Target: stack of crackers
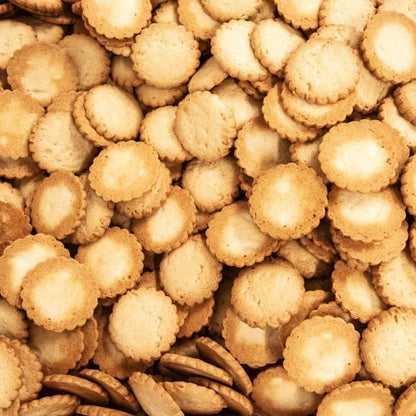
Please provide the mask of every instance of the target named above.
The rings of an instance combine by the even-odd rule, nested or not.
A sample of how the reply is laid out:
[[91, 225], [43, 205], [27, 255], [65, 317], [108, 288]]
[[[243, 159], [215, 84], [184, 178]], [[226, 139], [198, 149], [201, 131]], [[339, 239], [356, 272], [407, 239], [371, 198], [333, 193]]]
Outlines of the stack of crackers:
[[0, 0], [0, 415], [171, 416], [196, 415], [317, 416], [416, 416], [416, 2], [412, 0], [84, 0]]

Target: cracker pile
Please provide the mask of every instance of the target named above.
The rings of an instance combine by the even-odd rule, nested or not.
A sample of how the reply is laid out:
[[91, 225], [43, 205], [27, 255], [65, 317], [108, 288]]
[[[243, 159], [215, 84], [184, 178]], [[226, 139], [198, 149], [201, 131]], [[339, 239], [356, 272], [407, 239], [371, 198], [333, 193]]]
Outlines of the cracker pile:
[[80, 415], [91, 416], [165, 415], [350, 416], [416, 416], [416, 221], [416, 3], [412, 0], [235, 0], [227, 2], [211, 0], [0, 0], [0, 415]]

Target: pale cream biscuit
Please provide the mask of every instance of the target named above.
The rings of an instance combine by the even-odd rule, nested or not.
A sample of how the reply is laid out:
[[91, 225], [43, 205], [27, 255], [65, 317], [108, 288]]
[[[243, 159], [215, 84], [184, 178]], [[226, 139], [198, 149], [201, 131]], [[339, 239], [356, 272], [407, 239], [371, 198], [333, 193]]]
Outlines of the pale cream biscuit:
[[123, 294], [134, 286], [139, 279], [143, 268], [143, 261], [144, 257], [141, 245], [134, 236], [126, 230], [121, 229], [117, 227], [110, 227], [106, 231], [100, 238], [90, 244], [79, 247], [75, 259], [81, 263], [86, 264], [93, 271], [98, 283], [101, 298], [113, 297], [117, 295]]
[[394, 397], [390, 390], [379, 383], [375, 383], [371, 381], [356, 381], [338, 387], [326, 395], [318, 407], [317, 412], [317, 416], [332, 416], [340, 413], [344, 414], [360, 412], [373, 412], [374, 415], [384, 415], [391, 414], [394, 402]]
[[405, 249], [392, 259], [384, 261], [373, 270], [373, 281], [378, 294], [388, 305], [402, 307], [411, 308], [415, 308], [415, 298], [416, 289], [414, 286], [414, 276], [416, 272], [416, 264], [412, 257], [408, 249]]
[[279, 14], [283, 17], [286, 22], [297, 28], [304, 30], [316, 29], [318, 26], [318, 14], [323, 0], [314, 0], [304, 4], [300, 4], [294, 0], [274, 0]]
[[64, 27], [57, 24], [49, 23], [41, 20], [33, 16], [34, 15], [25, 14], [23, 15], [18, 15], [14, 18], [31, 26], [34, 30], [36, 34], [37, 40], [41, 42], [48, 42], [55, 43], [62, 39], [64, 35]]
[[178, 12], [178, 3], [172, 0], [168, 0], [160, 5], [152, 14], [152, 21], [156, 23], [164, 22], [168, 22], [179, 23]]
[[11, 58], [16, 50], [20, 49], [23, 45], [33, 43], [37, 41], [36, 33], [31, 26], [13, 19], [5, 19], [0, 22], [0, 62], [0, 69], [6, 69], [10, 58]]
[[372, 281], [372, 274], [368, 272], [360, 272], [350, 267], [344, 262], [340, 260], [335, 263], [334, 270], [331, 276], [333, 291], [338, 302], [354, 319], [358, 319], [361, 323], [366, 323], [388, 307], [379, 295]]
[[[201, 160], [210, 161], [215, 161], [228, 154], [236, 136], [236, 122], [232, 111], [218, 96], [208, 91], [197, 91], [186, 96], [179, 104], [177, 108], [176, 117], [174, 125], [174, 131], [181, 145], [193, 156]], [[198, 140], [194, 139], [198, 136]]]
[[140, 139], [154, 148], [158, 154], [160, 159], [169, 162], [184, 162], [192, 158], [191, 154], [185, 150], [176, 135], [174, 129], [177, 111], [177, 106], [163, 106], [148, 112], [147, 114], [146, 114], [140, 127]]
[[362, 264], [366, 269], [371, 266], [376, 266], [383, 262], [387, 262], [398, 256], [405, 247], [408, 237], [408, 224], [404, 220], [400, 227], [392, 231], [390, 235], [380, 241], [368, 242], [363, 242], [355, 240], [343, 235], [340, 231], [333, 228], [331, 230], [332, 237], [334, 244], [340, 255], [347, 263], [352, 265], [357, 261], [357, 265]]
[[0, 135], [1, 139], [0, 148], [0, 155], [5, 158], [9, 158], [16, 159], [29, 157], [28, 144], [30, 132], [37, 121], [44, 113], [42, 106], [34, 99], [28, 95], [17, 90], [15, 91], [5, 90], [0, 92]]
[[310, 313], [317, 308], [323, 303], [332, 299], [332, 293], [325, 291], [321, 289], [315, 290], [307, 290], [304, 295], [303, 300], [299, 309], [298, 312], [291, 316], [290, 320], [285, 324], [281, 325], [277, 330], [278, 339], [283, 350], [285, 346], [286, 341], [293, 329], [306, 319], [308, 318]]
[[86, 203], [86, 193], [83, 185], [80, 179], [72, 173], [62, 171], [58, 171], [53, 173], [42, 181], [34, 192], [31, 204], [31, 215], [34, 228], [39, 232], [52, 235], [58, 239], [62, 239], [71, 234], [80, 225], [82, 217], [85, 215]]
[[[380, 11], [370, 20], [365, 29], [363, 41], [361, 45], [364, 60], [369, 69], [378, 77], [384, 80], [395, 84], [407, 82], [416, 76], [416, 26], [414, 22], [404, 14], [393, 11]], [[395, 33], [397, 37], [397, 41], [392, 41], [391, 33]], [[383, 45], [381, 49], [379, 45]]]
[[0, 389], [0, 409], [6, 409], [11, 406], [13, 401], [18, 398], [19, 391], [23, 384], [22, 376], [23, 374], [19, 359], [14, 349], [5, 341], [0, 338], [0, 355], [2, 363], [1, 374], [4, 381]]
[[21, 308], [21, 299], [20, 294], [23, 282], [28, 272], [34, 268], [38, 264], [50, 258], [64, 256], [69, 258], [69, 253], [60, 241], [56, 240], [53, 236], [40, 233], [34, 234], [17, 240], [8, 246], [0, 260], [1, 268], [1, 282], [0, 291], [2, 295], [10, 304]]
[[413, 329], [416, 321], [416, 315], [414, 309], [391, 307], [370, 320], [367, 327], [363, 331], [360, 343], [360, 353], [365, 368], [369, 373], [373, 380], [380, 381], [384, 384], [389, 386], [396, 387], [408, 386], [414, 382], [416, 377], [414, 361], [410, 352], [414, 347], [414, 333]]
[[324, 0], [321, 5], [318, 16], [320, 26], [325, 26], [333, 24], [341, 24], [354, 27], [357, 31], [362, 32], [370, 20], [376, 12], [376, 8], [373, 0], [357, 0], [349, 2], [347, 6], [341, 1], [337, 0]]
[[202, 64], [191, 78], [188, 83], [188, 91], [191, 93], [197, 91], [208, 91], [218, 85], [228, 77], [228, 75], [220, 66], [214, 56], [211, 56]]
[[303, 142], [315, 139], [320, 133], [319, 129], [312, 127], [308, 127], [293, 119], [286, 111], [283, 107], [281, 99], [282, 83], [278, 82], [274, 87], [270, 89], [263, 101], [262, 110], [263, 115], [266, 122], [272, 129], [276, 130], [281, 137], [287, 139], [292, 142]]
[[296, 94], [292, 93], [286, 83], [284, 81], [282, 88], [281, 100], [283, 108], [288, 114], [291, 117], [298, 122], [310, 127], [314, 127], [318, 129], [325, 127], [329, 127], [343, 121], [352, 114], [356, 100], [356, 93], [355, 91], [346, 97], [333, 103], [325, 104], [317, 104], [311, 103], [297, 96]]
[[9, 303], [5, 298], [1, 297], [0, 300], [0, 336], [8, 337], [17, 341], [25, 342], [29, 334], [28, 331], [28, 321], [25, 315], [24, 311]]
[[30, 336], [29, 334], [28, 345], [35, 354], [42, 365], [42, 371], [44, 375], [60, 373], [63, 374], [74, 368], [81, 357], [84, 346], [83, 341], [83, 334], [80, 327], [70, 331], [65, 331], [59, 332], [48, 330], [31, 322], [29, 328]]
[[175, 335], [178, 330], [176, 307], [172, 303], [171, 299], [161, 291], [157, 291], [153, 289], [142, 288], [130, 291], [126, 294], [122, 295], [114, 306], [111, 314], [109, 318], [109, 331], [111, 338], [119, 350], [127, 356], [136, 360], [147, 360], [159, 358], [175, 341]]
[[240, 171], [234, 158], [230, 156], [226, 156], [214, 162], [207, 162], [198, 160], [194, 160], [188, 163], [182, 174], [181, 183], [182, 187], [189, 191], [198, 210], [210, 213], [219, 210], [233, 201], [238, 194], [240, 181], [239, 176]]
[[109, 226], [114, 212], [114, 205], [112, 202], [106, 201], [95, 193], [95, 192], [89, 185], [87, 173], [83, 173], [80, 177], [86, 193], [86, 207], [85, 214], [81, 220], [81, 222], [71, 235], [66, 238], [73, 244], [87, 244], [92, 242], [101, 237]]
[[[180, 305], [192, 306], [199, 303], [211, 297], [213, 293], [218, 287], [219, 282], [222, 277], [221, 273], [222, 267], [221, 263], [210, 253], [206, 244], [206, 240], [199, 234], [190, 237], [184, 244], [164, 255], [160, 263], [159, 275], [160, 283], [163, 289], [174, 301]], [[199, 277], [190, 281], [189, 276]]]
[[309, 39], [320, 38], [330, 39], [334, 39], [345, 43], [349, 46], [354, 49], [358, 49], [362, 41], [363, 34], [353, 26], [342, 24], [331, 24], [329, 25], [321, 26], [314, 32], [310, 35]]
[[25, 214], [23, 210], [10, 203], [0, 201], [0, 254], [2, 254], [5, 248], [15, 241], [30, 234], [32, 230], [29, 217]]
[[401, 13], [405, 15], [409, 18], [416, 23], [416, 3], [412, 0], [377, 0], [376, 3], [378, 3], [378, 11], [393, 11]]
[[61, 92], [75, 90], [78, 82], [78, 77], [76, 68], [73, 60], [65, 51], [56, 44], [45, 42], [36, 42], [29, 45], [25, 45], [16, 52], [10, 60], [7, 69], [8, 81], [13, 89], [17, 89], [27, 94], [39, 102], [42, 106], [46, 106], [50, 104], [53, 97]]
[[85, 101], [86, 92], [81, 92], [75, 99], [73, 103], [72, 117], [75, 124], [80, 133], [90, 142], [97, 147], [107, 147], [115, 142], [108, 140], [103, 136], [98, 133], [91, 125], [89, 119], [87, 118], [84, 105]]
[[293, 330], [287, 339], [283, 354], [284, 358], [283, 365], [289, 376], [298, 385], [306, 390], [320, 394], [331, 390], [354, 379], [361, 366], [361, 360], [359, 354], [359, 333], [355, 331], [352, 324], [348, 324], [342, 319], [327, 315], [323, 317], [316, 317], [305, 320]]
[[151, 5], [150, 0], [141, 1], [135, 0], [131, 0], [124, 2], [122, 7], [118, 7], [118, 4], [110, 1], [103, 2], [95, 0], [82, 0], [81, 3], [83, 16], [94, 28], [98, 33], [110, 38], [122, 39], [127, 37], [131, 37], [138, 33], [147, 23], [151, 16]]
[[[196, 70], [199, 65], [200, 52], [198, 48], [198, 44], [194, 37], [194, 35], [183, 26], [173, 23], [153, 23], [143, 30], [137, 36], [132, 46], [132, 52], [131, 57], [134, 69], [138, 72], [139, 76], [149, 84], [159, 88], [174, 88], [186, 83]], [[164, 50], [162, 54], [159, 46], [160, 42], [164, 44]]]
[[254, 22], [243, 20], [233, 20], [222, 24], [217, 30], [211, 42], [211, 51], [221, 68], [231, 76], [240, 80], [247, 81], [257, 81], [267, 78], [268, 71], [260, 62], [256, 57], [250, 44], [250, 35], [256, 25]]
[[130, 58], [119, 55], [113, 55], [111, 58], [111, 78], [118, 86], [126, 88], [133, 87], [137, 87], [143, 83], [144, 81], [139, 78], [138, 74], [134, 71], [132, 62]]
[[381, 191], [372, 193], [365, 193], [365, 194], [343, 190], [333, 186], [328, 196], [329, 201], [327, 214], [333, 227], [340, 230], [344, 235], [349, 237], [354, 240], [358, 240], [364, 242], [379, 241], [388, 236], [392, 231], [400, 227], [405, 217], [405, 207], [401, 197], [397, 189], [391, 186]]
[[35, 353], [24, 343], [16, 339], [1, 337], [1, 340], [5, 342], [8, 346], [13, 348], [20, 363], [20, 366], [22, 370], [22, 379], [23, 383], [19, 391], [18, 399], [21, 404], [37, 398], [42, 388], [43, 373], [41, 369], [41, 365]]
[[211, 16], [215, 19], [221, 22], [229, 21], [233, 19], [247, 19], [253, 16], [257, 11], [261, 5], [261, 1], [257, 0], [253, 0], [245, 1], [240, 0], [236, 1], [231, 4], [226, 3], [224, 4], [219, 3], [212, 0], [200, 0], [203, 7], [208, 13]]
[[280, 364], [259, 372], [253, 381], [253, 387], [252, 398], [255, 404], [268, 414], [276, 414], [300, 416], [305, 416], [314, 412], [322, 400], [322, 395], [312, 392], [307, 391], [295, 383], [289, 376], [284, 368]]
[[[259, 22], [254, 28], [250, 36], [250, 42], [254, 53], [260, 61], [271, 73], [279, 76], [283, 75], [283, 71], [290, 54], [299, 46], [305, 42], [305, 40], [301, 32], [295, 29], [288, 24], [279, 19], [266, 19]], [[274, 39], [279, 39], [279, 42], [275, 42]]]
[[408, 152], [407, 146], [394, 129], [378, 120], [364, 120], [341, 123], [333, 127], [323, 137], [319, 149], [319, 160], [323, 171], [329, 180], [339, 187], [352, 191], [365, 193], [370, 192], [376, 192], [395, 182], [397, 175], [401, 168], [401, 157]]
[[196, 333], [200, 332], [207, 326], [212, 315], [215, 301], [213, 297], [211, 297], [201, 302], [190, 307], [186, 306], [177, 305], [178, 315], [179, 322], [180, 328], [177, 334], [177, 339], [188, 339]]
[[249, 95], [240, 87], [235, 79], [228, 77], [211, 91], [218, 96], [226, 106], [230, 108], [234, 116], [237, 131], [238, 130], [253, 117], [257, 117], [261, 115], [261, 101], [255, 99]]
[[97, 132], [108, 140], [116, 141], [125, 140], [129, 140], [137, 138], [143, 117], [142, 111], [135, 97], [119, 87], [106, 84], [107, 85], [98, 85], [90, 89], [85, 96], [84, 103], [85, 113], [91, 125]]
[[[325, 209], [327, 205], [327, 191], [322, 179], [318, 177], [314, 170], [308, 167], [289, 163], [290, 164], [279, 165], [267, 171], [259, 177], [253, 187], [252, 194], [249, 199], [249, 208], [254, 221], [262, 231], [275, 238], [283, 239], [298, 238], [308, 233], [319, 224], [320, 219], [325, 215]], [[269, 209], [273, 204], [273, 210]]]
[[142, 84], [135, 88], [135, 93], [139, 100], [139, 102], [148, 107], [153, 108], [161, 107], [167, 105], [175, 105], [183, 98], [186, 93], [188, 85], [184, 84], [174, 88], [158, 88], [153, 86], [146, 83], [142, 83]]
[[28, 146], [33, 159], [41, 168], [50, 172], [63, 171], [77, 173], [82, 171], [89, 166], [96, 152], [93, 144], [85, 138], [74, 122], [70, 111], [55, 111], [48, 112], [37, 120], [30, 134]]
[[237, 201], [223, 208], [214, 214], [208, 224], [208, 228], [206, 232], [207, 240], [207, 245], [216, 258], [228, 265], [237, 267], [250, 266], [255, 263], [263, 261], [264, 258], [279, 248], [280, 242], [262, 231], [255, 222], [249, 212], [249, 208], [246, 201]]
[[156, 182], [153, 187], [139, 198], [135, 198], [129, 201], [120, 202], [116, 204], [116, 208], [117, 212], [124, 215], [129, 218], [134, 218], [138, 219], [149, 216], [165, 202], [169, 195], [172, 189], [172, 178], [169, 170], [164, 163], [160, 163], [160, 170]]
[[239, 166], [244, 169], [246, 174], [254, 178], [258, 177], [267, 170], [278, 164], [288, 163], [290, 160], [289, 146], [290, 142], [281, 138], [278, 133], [270, 128], [261, 117], [250, 119], [239, 131], [235, 143], [235, 151], [234, 153], [237, 158]]
[[144, 218], [134, 220], [132, 230], [138, 240], [146, 250], [152, 251], [156, 253], [168, 252], [178, 247], [186, 241], [192, 232], [196, 217], [196, 208], [190, 193], [186, 190], [178, 186], [173, 186], [171, 191], [163, 203], [150, 215]]
[[[60, 332], [64, 330], [72, 330], [76, 327], [84, 324], [92, 315], [99, 295], [98, 282], [91, 270], [73, 259], [65, 257], [54, 257], [39, 263], [27, 273], [22, 283], [22, 289], [20, 293], [22, 300], [22, 306], [31, 320], [49, 330]], [[65, 275], [65, 281], [61, 277]], [[46, 303], [44, 299], [49, 299]]]
[[[116, 143], [102, 150], [90, 166], [88, 178], [91, 186], [99, 196], [106, 200], [115, 202], [126, 201], [140, 197], [152, 187], [156, 181], [160, 163], [158, 159], [157, 154], [150, 146], [142, 142], [137, 142], [130, 140]], [[133, 165], [134, 169], [130, 169]]]
[[303, 279], [298, 270], [285, 260], [280, 259], [268, 260], [251, 267], [241, 270], [238, 276], [234, 281], [233, 287], [231, 293], [231, 305], [235, 313], [246, 323], [251, 326], [264, 329], [269, 328], [277, 328], [281, 325], [286, 323], [290, 320], [291, 316], [297, 313], [302, 303], [305, 291]]
[[39, 166], [34, 162], [32, 158], [28, 157], [15, 159], [9, 158], [4, 158], [0, 156], [0, 174], [4, 177], [10, 179], [20, 179], [32, 176], [37, 174], [40, 170]]
[[[110, 59], [108, 53], [101, 44], [90, 36], [79, 34], [74, 34], [67, 36], [57, 43], [70, 55], [74, 62], [78, 73], [78, 90], [87, 90], [97, 85], [102, 84], [108, 81], [110, 70]], [[88, 59], [84, 58], [88, 55]]]
[[411, 123], [402, 116], [398, 109], [392, 96], [386, 96], [383, 100], [378, 109], [378, 113], [377, 117], [382, 121], [398, 131], [411, 151], [414, 151], [416, 147], [416, 126]]
[[97, 313], [96, 316], [98, 327], [98, 345], [93, 358], [93, 363], [97, 365], [100, 370], [111, 376], [122, 380], [128, 378], [134, 371], [145, 371], [153, 364], [153, 360], [138, 361], [128, 357], [119, 350], [114, 343], [111, 338], [108, 331], [108, 321], [110, 310], [99, 315]]
[[269, 329], [253, 328], [245, 323], [229, 307], [222, 322], [223, 326], [222, 335], [225, 341], [225, 346], [239, 363], [247, 365], [250, 367], [257, 368], [277, 362], [282, 356], [282, 349], [279, 342], [276, 329]]
[[215, 35], [216, 29], [220, 26], [220, 22], [216, 20], [208, 13], [207, 13], [202, 4], [201, 0], [178, 0], [178, 10], [179, 20], [186, 28], [192, 32], [197, 39], [206, 40], [210, 39]]

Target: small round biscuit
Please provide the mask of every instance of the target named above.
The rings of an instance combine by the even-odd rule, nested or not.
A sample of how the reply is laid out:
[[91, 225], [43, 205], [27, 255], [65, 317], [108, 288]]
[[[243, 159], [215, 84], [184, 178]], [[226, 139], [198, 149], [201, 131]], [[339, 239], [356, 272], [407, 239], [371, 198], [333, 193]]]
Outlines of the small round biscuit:
[[354, 50], [343, 42], [332, 39], [318, 38], [309, 40], [298, 47], [294, 51], [290, 56], [285, 67], [285, 81], [291, 91], [299, 97], [311, 103], [318, 104], [330, 104], [345, 98], [352, 93], [355, 89], [359, 79], [359, 74], [358, 57]]
[[89, 89], [85, 96], [84, 107], [86, 116], [94, 129], [108, 140], [116, 141], [136, 139], [138, 135], [143, 116], [141, 108], [135, 97], [123, 89], [117, 86], [107, 84], [103, 85], [98, 85]]
[[325, 396], [319, 405], [317, 411], [317, 416], [334, 416], [341, 413], [346, 414], [351, 413], [356, 414], [362, 412], [373, 412], [374, 415], [383, 415], [392, 414], [394, 401], [394, 397], [390, 390], [380, 383], [376, 383], [368, 380], [363, 381], [356, 381], [338, 387]]
[[54, 97], [60, 93], [77, 89], [78, 77], [75, 64], [69, 54], [56, 44], [45, 42], [36, 42], [29, 45], [25, 45], [17, 51], [10, 60], [7, 70], [8, 81], [13, 90], [17, 89], [29, 95], [45, 107], [49, 105]]
[[[186, 96], [179, 104], [177, 108], [176, 118], [174, 126], [174, 130], [179, 141], [185, 149], [193, 156], [201, 160], [208, 161], [215, 161], [228, 154], [233, 144], [236, 133], [236, 125], [234, 116], [231, 110], [217, 95], [207, 91], [197, 91]], [[198, 140], [194, 139], [198, 136]]]
[[191, 194], [196, 206], [199, 211], [211, 213], [216, 211], [233, 202], [234, 198], [238, 195], [240, 182], [239, 177], [240, 170], [234, 158], [229, 155], [214, 162], [207, 162], [198, 160], [194, 160], [188, 163], [182, 175], [181, 182], [183, 188], [188, 190]]
[[280, 364], [259, 372], [253, 381], [253, 387], [252, 398], [255, 404], [268, 414], [290, 414], [298, 416], [305, 416], [314, 413], [322, 398], [322, 395], [312, 392], [308, 392], [294, 382], [288, 375], [285, 369]]
[[155, 359], [160, 357], [162, 353], [166, 352], [175, 341], [175, 336], [178, 330], [178, 321], [176, 307], [172, 302], [170, 298], [161, 291], [157, 291], [152, 288], [139, 288], [141, 289], [132, 290], [121, 296], [118, 301], [114, 304], [113, 309], [109, 318], [109, 325], [108, 329], [112, 340], [119, 350], [125, 355], [137, 361]]
[[225, 341], [225, 346], [239, 363], [247, 365], [253, 368], [258, 368], [270, 364], [275, 363], [282, 358], [282, 349], [277, 336], [277, 328], [269, 329], [254, 328], [248, 325], [237, 316], [230, 307], [226, 310], [224, 318], [222, 322], [223, 327], [222, 332], [222, 336]]
[[250, 36], [256, 25], [254, 22], [243, 20], [232, 20], [223, 24], [217, 30], [211, 42], [211, 51], [221, 68], [231, 76], [240, 80], [247, 81], [257, 81], [265, 79], [268, 75], [268, 71], [260, 62], [256, 57], [250, 44]]
[[75, 395], [69, 394], [55, 394], [53, 395], [45, 396], [22, 404], [18, 412], [23, 416], [29, 416], [35, 414], [51, 414], [55, 413], [59, 414], [68, 415], [73, 414], [81, 402], [80, 398]]
[[238, 201], [222, 208], [221, 211], [217, 211], [209, 221], [206, 233], [207, 239], [207, 244], [210, 250], [219, 260], [228, 265], [238, 267], [249, 266], [261, 261], [279, 248], [280, 242], [261, 230], [255, 222], [249, 212], [249, 208], [246, 201]]
[[62, 171], [58, 171], [53, 173], [41, 182], [34, 192], [31, 204], [31, 215], [34, 228], [39, 232], [52, 235], [59, 240], [71, 235], [80, 224], [86, 209], [86, 193], [83, 185], [80, 179], [72, 173]]
[[105, 200], [114, 202], [127, 201], [140, 197], [152, 187], [156, 181], [159, 170], [160, 162], [156, 153], [151, 146], [144, 143], [130, 140], [120, 142], [111, 145], [102, 150], [90, 166], [88, 178], [91, 186], [97, 194]]
[[296, 384], [306, 390], [320, 394], [331, 390], [354, 379], [361, 366], [361, 361], [359, 353], [359, 334], [354, 328], [352, 324], [348, 324], [342, 319], [328, 315], [323, 317], [316, 316], [305, 320], [300, 325], [293, 329], [286, 341], [286, 345], [283, 354], [284, 358], [283, 365], [289, 376]]
[[281, 259], [275, 259], [257, 264], [249, 268], [242, 269], [234, 282], [231, 294], [231, 305], [240, 318], [252, 327], [267, 328], [276, 328], [290, 320], [291, 316], [298, 312], [304, 297], [304, 281], [299, 271], [288, 262]]
[[408, 386], [416, 380], [415, 360], [412, 352], [415, 347], [414, 333], [413, 329], [416, 322], [416, 312], [412, 309], [395, 307], [391, 307], [370, 320], [367, 327], [363, 331], [360, 344], [361, 357], [365, 368], [374, 380], [379, 381], [388, 386], [397, 387]]
[[286, 22], [290, 24], [295, 28], [299, 28], [306, 31], [306, 30], [315, 29], [318, 27], [318, 13], [323, 0], [313, 0], [306, 3], [300, 3], [296, 0], [273, 0], [277, 7], [278, 12]]
[[[159, 275], [161, 287], [177, 304], [191, 306], [211, 297], [213, 293], [218, 287], [219, 282], [222, 277], [221, 273], [222, 265], [209, 251], [204, 238], [200, 234], [196, 234], [188, 239], [184, 244], [172, 251], [164, 255], [160, 263]], [[193, 276], [196, 278], [191, 281], [186, 277]]]
[[298, 238], [308, 233], [319, 224], [320, 219], [324, 217], [327, 204], [327, 190], [322, 180], [313, 169], [305, 166], [290, 163], [279, 165], [270, 169], [258, 178], [253, 188], [249, 201], [250, 212], [254, 221], [262, 231], [275, 238], [283, 239]]
[[144, 218], [134, 220], [132, 230], [140, 244], [147, 250], [157, 253], [168, 252], [178, 247], [187, 240], [193, 229], [196, 218], [196, 208], [190, 193], [186, 190], [178, 186], [174, 186], [161, 206], [154, 211], [148, 216]]
[[407, 82], [416, 77], [416, 24], [404, 14], [393, 11], [381, 11], [374, 16], [369, 22], [364, 32], [364, 37], [361, 47], [363, 54], [363, 59], [368, 67], [378, 78], [395, 84]]
[[152, 9], [150, 0], [125, 0], [121, 2], [116, 2], [109, 0], [82, 0], [81, 3], [83, 18], [88, 21], [91, 26], [100, 34], [110, 38], [121, 39], [131, 37], [140, 32], [141, 29], [146, 26], [151, 17], [151, 11]]
[[247, 19], [253, 16], [258, 10], [261, 4], [261, 0], [246, 0], [228, 1], [218, 2], [214, 0], [200, 0], [203, 7], [212, 18], [221, 22], [225, 22], [234, 19]]
[[[133, 66], [139, 76], [149, 84], [155, 87], [162, 88], [174, 88], [186, 83], [196, 70], [199, 65], [200, 52], [198, 48], [198, 44], [191, 32], [187, 30], [184, 26], [173, 23], [154, 23], [141, 31], [137, 36], [132, 46], [132, 51], [131, 58], [133, 62]], [[158, 45], [163, 44], [163, 53]]]
[[93, 270], [98, 283], [100, 293], [99, 297], [104, 298], [113, 297], [117, 295], [123, 294], [134, 286], [140, 278], [141, 273], [143, 269], [143, 261], [144, 257], [141, 246], [132, 233], [127, 230], [116, 227], [110, 227], [106, 231], [100, 238], [90, 244], [79, 247], [75, 259], [79, 262], [88, 266]]
[[22, 284], [21, 296], [23, 309], [25, 309], [27, 314], [37, 325], [41, 325], [46, 329], [59, 332], [66, 330], [72, 330], [76, 327], [84, 324], [92, 315], [99, 295], [98, 282], [89, 268], [73, 259], [62, 257], [54, 257], [40, 263], [28, 272]]

